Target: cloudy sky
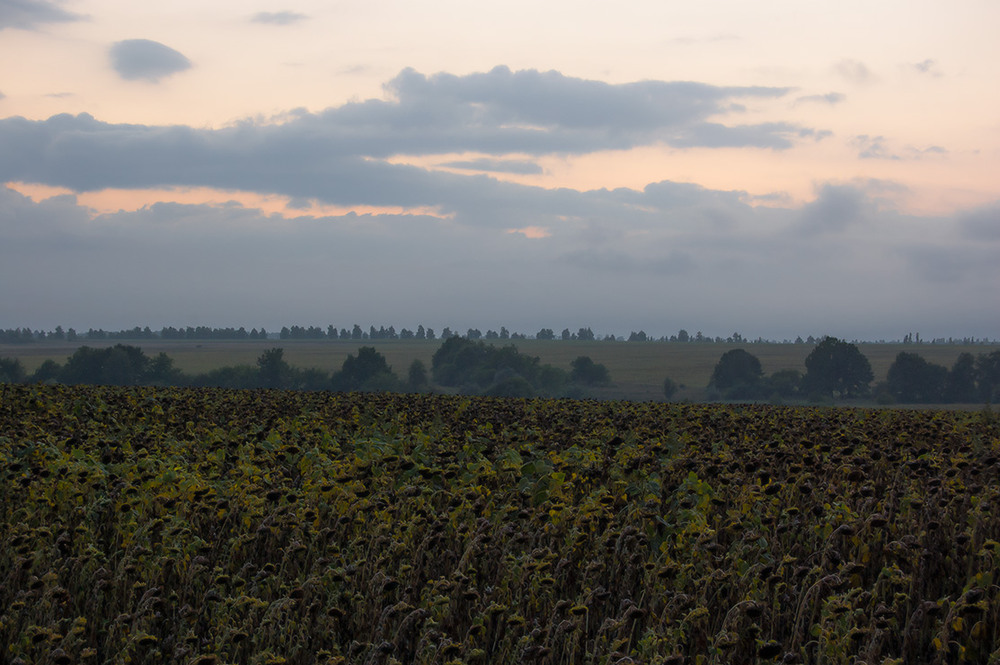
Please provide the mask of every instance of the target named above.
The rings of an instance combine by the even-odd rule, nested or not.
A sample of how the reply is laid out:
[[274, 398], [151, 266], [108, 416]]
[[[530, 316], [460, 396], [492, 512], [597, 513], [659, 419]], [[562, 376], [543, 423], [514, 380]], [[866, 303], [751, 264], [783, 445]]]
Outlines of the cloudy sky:
[[994, 0], [845, 2], [673, 0], [507, 2], [344, 0], [122, 2], [117, 0], [0, 0], [0, 320], [0, 328], [176, 326], [388, 325], [517, 330], [590, 326], [599, 334], [695, 332], [781, 339], [824, 334], [856, 339], [1000, 336], [1000, 39], [1000, 4]]

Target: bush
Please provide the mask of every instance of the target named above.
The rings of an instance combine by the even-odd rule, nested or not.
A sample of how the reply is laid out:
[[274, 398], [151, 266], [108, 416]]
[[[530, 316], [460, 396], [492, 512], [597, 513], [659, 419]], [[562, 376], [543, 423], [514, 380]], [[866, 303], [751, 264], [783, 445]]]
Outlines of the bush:
[[374, 347], [361, 347], [356, 355], [350, 355], [345, 359], [341, 370], [333, 374], [331, 378], [331, 385], [334, 391], [354, 391], [358, 390], [371, 392], [395, 390], [399, 389], [399, 380], [393, 373], [384, 356], [376, 351]]
[[573, 382], [587, 386], [606, 385], [610, 383], [610, 375], [606, 365], [595, 363], [589, 356], [580, 356], [571, 362], [572, 370], [569, 376]]
[[26, 377], [26, 372], [19, 359], [0, 358], [0, 383], [21, 383], [25, 381]]

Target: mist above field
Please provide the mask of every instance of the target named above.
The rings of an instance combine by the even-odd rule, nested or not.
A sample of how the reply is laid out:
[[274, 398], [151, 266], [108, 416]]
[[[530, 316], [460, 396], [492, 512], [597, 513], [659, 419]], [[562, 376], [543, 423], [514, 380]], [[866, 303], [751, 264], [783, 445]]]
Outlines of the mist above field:
[[[746, 337], [780, 339], [829, 333], [850, 339], [898, 338], [912, 330], [926, 337], [996, 336], [998, 317], [995, 300], [1000, 268], [995, 260], [1000, 242], [990, 235], [996, 208], [955, 220], [881, 212], [871, 186], [829, 186], [820, 190], [815, 201], [802, 209], [751, 207], [736, 194], [671, 183], [654, 184], [642, 191], [554, 191], [471, 179], [469, 184], [507, 190], [505, 217], [547, 230], [537, 237], [483, 221], [472, 204], [449, 216], [385, 214], [279, 218], [239, 205], [156, 204], [139, 210], [97, 215], [68, 195], [36, 202], [8, 188], [0, 191], [0, 295], [7, 326], [125, 328], [134, 325], [263, 325], [273, 330], [290, 322], [343, 326], [377, 321], [412, 327], [419, 323], [464, 330], [469, 327], [521, 330], [589, 326], [599, 333], [625, 334], [640, 329], [663, 336], [684, 328], [727, 337], [736, 329]], [[484, 216], [498, 218], [484, 198]], [[566, 210], [579, 213], [571, 219], [559, 219]]]

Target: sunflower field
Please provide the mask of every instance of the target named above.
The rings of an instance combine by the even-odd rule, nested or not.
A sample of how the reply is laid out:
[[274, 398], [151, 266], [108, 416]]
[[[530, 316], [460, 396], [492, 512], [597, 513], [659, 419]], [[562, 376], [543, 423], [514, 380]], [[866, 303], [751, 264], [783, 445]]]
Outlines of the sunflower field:
[[437, 664], [470, 663], [609, 664], [648, 663], [1000, 663], [1000, 424], [988, 413], [510, 399], [420, 395], [0, 385], [0, 663], [68, 665], [74, 663], [278, 663]]

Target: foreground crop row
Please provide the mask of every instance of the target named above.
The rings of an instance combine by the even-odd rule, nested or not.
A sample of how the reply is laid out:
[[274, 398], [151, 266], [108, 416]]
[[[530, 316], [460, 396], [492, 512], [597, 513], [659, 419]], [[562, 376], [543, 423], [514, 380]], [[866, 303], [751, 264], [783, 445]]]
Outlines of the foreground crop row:
[[1000, 658], [1000, 427], [985, 414], [683, 405], [254, 391], [0, 386], [0, 609], [0, 661], [31, 663], [508, 663], [853, 662], [990, 662]]

